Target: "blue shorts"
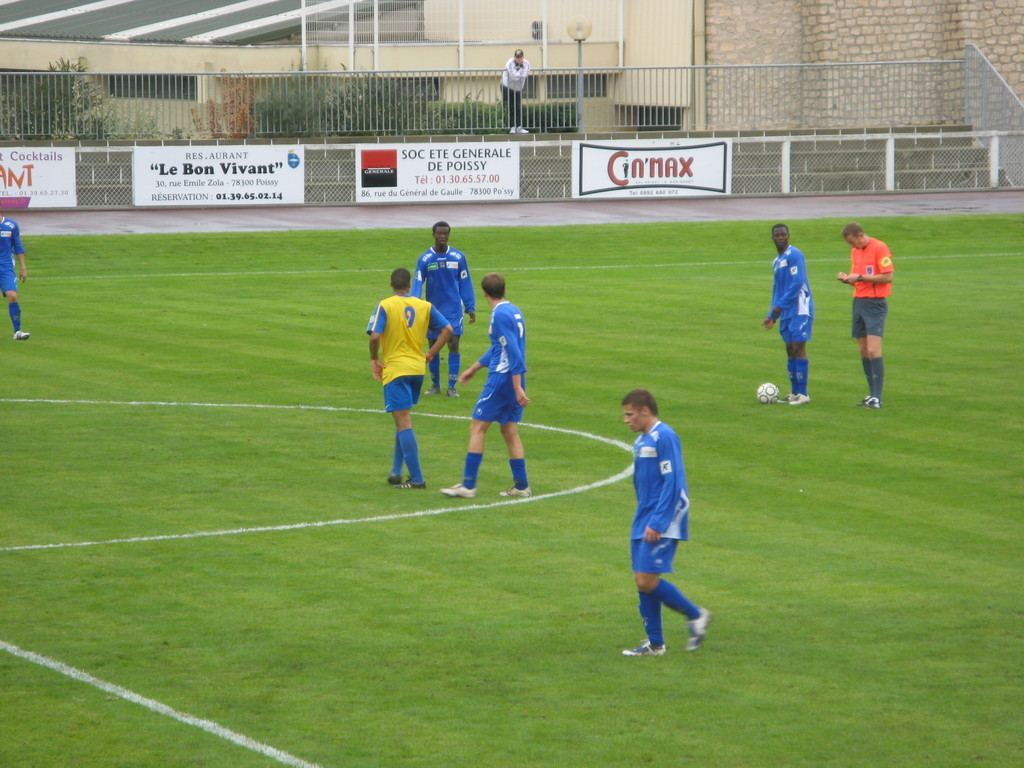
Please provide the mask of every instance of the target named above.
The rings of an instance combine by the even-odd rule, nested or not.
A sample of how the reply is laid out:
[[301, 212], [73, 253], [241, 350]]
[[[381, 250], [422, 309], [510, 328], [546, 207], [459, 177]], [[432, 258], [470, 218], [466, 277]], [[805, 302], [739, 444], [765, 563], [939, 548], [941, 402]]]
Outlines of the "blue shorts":
[[631, 539], [631, 550], [632, 570], [636, 573], [647, 573], [660, 574], [673, 572], [673, 561], [678, 544], [678, 539], [663, 538], [657, 543], [648, 543], [641, 539]]
[[788, 318], [782, 319], [779, 325], [779, 331], [783, 341], [786, 343], [797, 342], [807, 342], [811, 340], [813, 323], [813, 317], [806, 315], [798, 315]]
[[0, 295], [5, 295], [9, 292], [13, 291], [17, 291], [17, 281], [15, 273], [12, 271], [9, 272], [5, 270], [0, 272]]
[[883, 298], [868, 298], [855, 298], [853, 302], [852, 327], [851, 333], [853, 338], [862, 338], [870, 335], [882, 337], [888, 310], [887, 300]]
[[503, 424], [510, 422], [517, 423], [521, 421], [523, 413], [523, 407], [517, 402], [511, 376], [506, 374], [489, 375], [473, 412], [473, 419], [488, 422], [496, 422]]
[[[449, 320], [449, 323], [452, 327], [452, 336], [462, 336], [464, 332], [463, 316], [460, 314], [457, 320]], [[439, 335], [439, 332], [427, 330], [427, 339], [432, 341], [437, 339]]]
[[390, 412], [412, 409], [418, 402], [420, 395], [424, 378], [423, 374], [400, 376], [384, 385], [383, 390], [384, 395], [385, 411]]

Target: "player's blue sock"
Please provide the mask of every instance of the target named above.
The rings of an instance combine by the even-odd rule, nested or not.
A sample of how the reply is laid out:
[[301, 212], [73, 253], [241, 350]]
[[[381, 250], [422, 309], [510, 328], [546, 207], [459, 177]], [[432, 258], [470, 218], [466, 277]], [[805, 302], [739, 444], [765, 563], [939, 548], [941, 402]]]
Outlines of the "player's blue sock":
[[662, 601], [652, 594], [639, 592], [639, 611], [651, 646], [660, 646], [664, 645], [661, 610]]
[[797, 373], [796, 358], [787, 358], [787, 369], [789, 378], [791, 383], [791, 387], [790, 391], [795, 394], [799, 394]]
[[429, 361], [428, 366], [432, 384], [434, 386], [440, 386], [440, 354]]
[[458, 382], [461, 360], [461, 353], [450, 353], [448, 360], [448, 384], [449, 388], [454, 388]]
[[401, 473], [404, 460], [404, 454], [400, 440], [397, 432], [396, 431], [391, 475], [400, 475]]
[[661, 578], [657, 587], [649, 594], [673, 610], [684, 614], [690, 619], [696, 619], [700, 614], [699, 608], [693, 603], [673, 584]]
[[418, 453], [418, 444], [413, 429], [409, 428], [398, 432], [398, 437], [403, 454], [405, 463], [408, 469], [412, 482], [419, 483], [424, 481], [422, 474]]
[[476, 453], [468, 452], [466, 456], [464, 474], [462, 485], [468, 489], [476, 488], [478, 472], [483, 459], [483, 453]]
[[802, 359], [794, 359], [795, 367], [795, 387], [794, 392], [797, 394], [807, 395], [809, 371], [809, 360], [805, 358]]
[[881, 400], [884, 381], [884, 363], [882, 357], [871, 359], [872, 377], [871, 394]]
[[509, 462], [515, 487], [522, 490], [530, 486], [529, 485], [526, 470], [526, 459], [510, 459]]
[[13, 326], [13, 330], [16, 332], [21, 329], [21, 315], [20, 304], [17, 302], [11, 302], [9, 305], [9, 313]]

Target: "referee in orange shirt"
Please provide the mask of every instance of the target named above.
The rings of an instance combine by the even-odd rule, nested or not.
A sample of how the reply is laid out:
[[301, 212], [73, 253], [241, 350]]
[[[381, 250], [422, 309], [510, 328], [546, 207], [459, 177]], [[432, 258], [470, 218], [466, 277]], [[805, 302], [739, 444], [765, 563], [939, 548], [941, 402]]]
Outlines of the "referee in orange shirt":
[[843, 238], [851, 247], [851, 273], [838, 272], [839, 281], [855, 286], [852, 320], [852, 335], [858, 342], [863, 367], [869, 388], [869, 395], [856, 405], [871, 409], [880, 409], [882, 405], [882, 393], [884, 381], [884, 364], [882, 354], [882, 341], [888, 309], [887, 298], [891, 292], [893, 273], [892, 257], [888, 246], [883, 242], [866, 234], [860, 224], [851, 221], [842, 231]]

